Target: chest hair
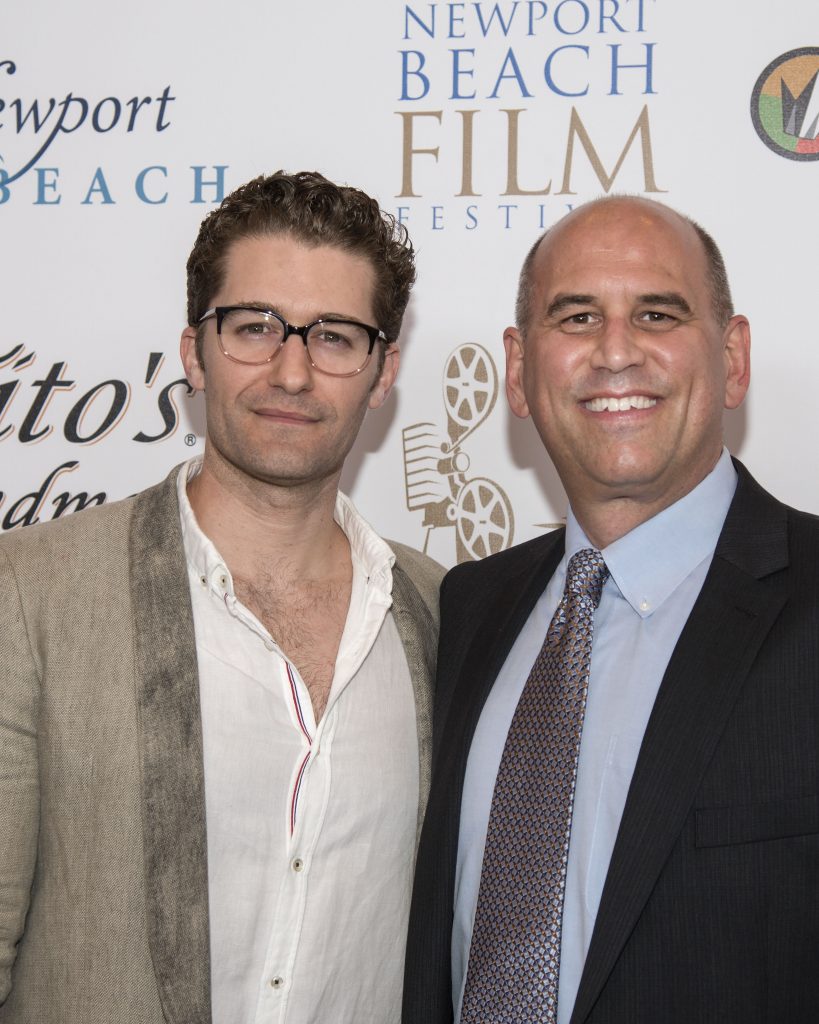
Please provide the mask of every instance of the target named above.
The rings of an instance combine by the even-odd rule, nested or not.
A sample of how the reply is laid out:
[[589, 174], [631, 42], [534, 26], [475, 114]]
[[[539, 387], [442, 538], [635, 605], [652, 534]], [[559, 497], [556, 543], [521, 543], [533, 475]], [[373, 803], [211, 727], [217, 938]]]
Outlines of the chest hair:
[[324, 714], [331, 686], [340, 642], [348, 612], [351, 588], [351, 577], [342, 580], [283, 582], [270, 574], [252, 580], [234, 579], [237, 596], [256, 615], [282, 650], [297, 668], [308, 689], [316, 721]]

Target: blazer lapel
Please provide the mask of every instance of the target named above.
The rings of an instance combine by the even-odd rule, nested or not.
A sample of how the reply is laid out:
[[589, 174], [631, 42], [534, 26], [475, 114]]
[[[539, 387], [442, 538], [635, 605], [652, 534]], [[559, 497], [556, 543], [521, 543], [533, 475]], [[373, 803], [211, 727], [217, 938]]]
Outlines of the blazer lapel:
[[740, 465], [740, 482], [708, 575], [668, 665], [643, 740], [609, 868], [571, 1022], [577, 1024], [587, 1019], [646, 903], [690, 811], [701, 780], [761, 644], [786, 601], [785, 583], [763, 579], [787, 564], [785, 509], [756, 485]]
[[202, 741], [196, 651], [189, 588], [179, 518], [175, 470], [165, 482], [137, 496], [130, 531], [131, 588], [134, 629], [136, 696], [139, 717], [142, 765], [142, 802], [148, 938], [163, 1010], [169, 1024], [211, 1024], [207, 856]]
[[417, 825], [417, 833], [419, 837], [430, 786], [430, 768], [432, 745], [432, 725], [433, 681], [438, 634], [438, 626], [417, 588], [403, 568], [396, 562], [393, 571], [393, 616], [405, 653], [412, 683], [416, 713], [419, 755], [419, 803]]

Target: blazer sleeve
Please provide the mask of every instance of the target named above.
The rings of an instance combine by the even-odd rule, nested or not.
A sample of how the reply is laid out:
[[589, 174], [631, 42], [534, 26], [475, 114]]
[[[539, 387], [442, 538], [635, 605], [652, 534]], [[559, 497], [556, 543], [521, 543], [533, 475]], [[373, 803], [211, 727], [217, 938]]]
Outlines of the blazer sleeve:
[[39, 784], [37, 738], [37, 722], [39, 679], [25, 623], [19, 591], [13, 570], [5, 553], [0, 548], [0, 1006], [5, 1002], [11, 989], [11, 975], [29, 904], [37, 851], [39, 812]]

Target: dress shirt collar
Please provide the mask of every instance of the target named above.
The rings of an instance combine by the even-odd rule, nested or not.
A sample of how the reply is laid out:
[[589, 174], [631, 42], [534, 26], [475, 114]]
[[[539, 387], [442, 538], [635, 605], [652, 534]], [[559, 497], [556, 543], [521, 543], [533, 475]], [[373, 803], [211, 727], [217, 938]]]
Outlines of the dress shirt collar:
[[[714, 469], [691, 491], [678, 501], [605, 548], [602, 553], [613, 580], [624, 597], [641, 618], [649, 617], [676, 589], [703, 560], [713, 554], [736, 487], [737, 477], [729, 452], [724, 448]], [[593, 547], [569, 508], [567, 517], [566, 558], [585, 547]]]
[[[231, 573], [213, 543], [199, 527], [187, 495], [187, 482], [201, 470], [202, 456], [198, 456], [181, 465], [177, 481], [177, 488], [184, 547], [189, 565], [204, 584], [223, 597], [235, 598]], [[368, 586], [374, 587], [389, 597], [392, 589], [392, 567], [395, 561], [394, 553], [358, 512], [349, 498], [338, 491], [334, 511], [334, 518], [346, 535], [350, 545], [354, 568], [362, 574]]]

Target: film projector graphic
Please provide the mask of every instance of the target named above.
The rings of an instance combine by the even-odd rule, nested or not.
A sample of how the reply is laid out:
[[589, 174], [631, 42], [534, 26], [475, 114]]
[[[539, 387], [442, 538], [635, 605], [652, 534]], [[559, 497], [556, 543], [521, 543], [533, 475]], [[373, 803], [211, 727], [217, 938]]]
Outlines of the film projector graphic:
[[423, 511], [426, 531], [423, 550], [427, 550], [431, 529], [454, 526], [457, 562], [477, 560], [507, 548], [512, 544], [514, 528], [513, 510], [507, 495], [497, 483], [485, 477], [469, 477], [470, 457], [462, 448], [464, 443], [490, 415], [498, 395], [498, 374], [490, 354], [478, 344], [464, 344], [454, 350], [446, 361], [443, 377], [443, 398], [447, 421], [446, 435], [435, 423], [421, 422], [403, 428], [403, 443], [407, 506], [410, 511]]

